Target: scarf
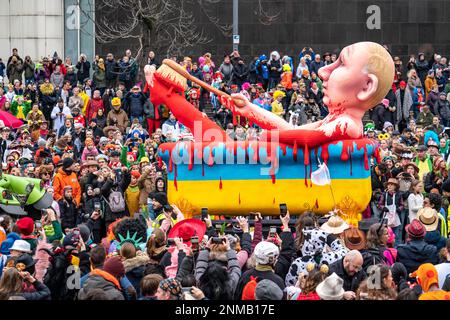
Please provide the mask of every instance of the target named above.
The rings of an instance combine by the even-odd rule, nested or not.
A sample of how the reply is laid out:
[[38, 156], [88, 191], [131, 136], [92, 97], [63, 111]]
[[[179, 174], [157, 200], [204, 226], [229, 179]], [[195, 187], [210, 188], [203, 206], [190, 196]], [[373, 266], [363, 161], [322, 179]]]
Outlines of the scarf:
[[268, 265], [263, 265], [257, 264], [255, 268], [255, 270], [263, 272], [266, 271], [272, 271], [272, 272], [274, 271], [272, 266]]

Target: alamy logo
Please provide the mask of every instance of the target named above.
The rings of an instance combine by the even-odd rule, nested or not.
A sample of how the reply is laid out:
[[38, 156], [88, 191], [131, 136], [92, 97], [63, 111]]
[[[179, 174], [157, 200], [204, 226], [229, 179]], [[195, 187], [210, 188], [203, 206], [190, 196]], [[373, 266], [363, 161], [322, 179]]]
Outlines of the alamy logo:
[[379, 266], [375, 265], [368, 267], [367, 274], [368, 272], [367, 285], [368, 289], [373, 289], [377, 290], [381, 289], [381, 275]]
[[81, 289], [81, 277], [79, 268], [76, 267], [72, 265], [67, 268], [66, 272], [69, 276], [67, 278], [66, 285], [69, 290], [77, 290]]
[[377, 5], [371, 5], [367, 8], [366, 13], [370, 15], [367, 19], [366, 24], [367, 28], [370, 30], [379, 29], [377, 30], [381, 29], [381, 10], [379, 6]]

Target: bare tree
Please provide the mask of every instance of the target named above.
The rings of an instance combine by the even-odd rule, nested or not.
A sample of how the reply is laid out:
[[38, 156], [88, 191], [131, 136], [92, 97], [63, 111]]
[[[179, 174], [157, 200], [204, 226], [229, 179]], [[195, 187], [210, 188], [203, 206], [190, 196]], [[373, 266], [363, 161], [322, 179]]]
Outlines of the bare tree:
[[[96, 11], [103, 14], [95, 20], [96, 39], [100, 44], [110, 43], [120, 39], [130, 39], [138, 43], [137, 51], [134, 55], [141, 65], [146, 63], [144, 53], [151, 49], [160, 54], [170, 56], [174, 55], [181, 56], [187, 49], [212, 42], [213, 38], [197, 26], [192, 10], [188, 7], [194, 5], [223, 36], [232, 37], [232, 25], [224, 23], [212, 12], [215, 6], [221, 6], [225, 5], [222, 0], [96, 0]], [[258, 0], [254, 13], [263, 24], [270, 24], [277, 20], [281, 13], [269, 14], [264, 10], [262, 0]]]

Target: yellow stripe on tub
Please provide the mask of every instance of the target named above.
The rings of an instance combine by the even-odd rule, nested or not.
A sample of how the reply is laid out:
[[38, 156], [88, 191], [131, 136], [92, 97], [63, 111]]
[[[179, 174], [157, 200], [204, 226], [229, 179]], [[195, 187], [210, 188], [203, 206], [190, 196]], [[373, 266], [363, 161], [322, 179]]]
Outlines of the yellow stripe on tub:
[[[177, 205], [186, 216], [199, 215], [202, 207], [207, 207], [210, 214], [242, 215], [247, 215], [252, 211], [258, 211], [265, 215], [279, 215], [279, 203], [286, 203], [291, 215], [298, 215], [308, 210], [324, 214], [334, 209], [333, 197], [329, 185], [323, 186], [312, 185], [308, 178], [306, 187], [304, 179], [284, 179], [276, 180], [274, 184], [270, 178], [266, 180], [225, 180], [221, 182], [216, 180], [202, 181], [177, 181], [177, 189], [172, 181], [168, 183], [168, 192], [169, 202]], [[332, 179], [332, 188], [336, 204], [351, 202], [354, 210], [361, 212], [366, 208], [370, 200], [371, 192], [371, 177], [361, 179]]]

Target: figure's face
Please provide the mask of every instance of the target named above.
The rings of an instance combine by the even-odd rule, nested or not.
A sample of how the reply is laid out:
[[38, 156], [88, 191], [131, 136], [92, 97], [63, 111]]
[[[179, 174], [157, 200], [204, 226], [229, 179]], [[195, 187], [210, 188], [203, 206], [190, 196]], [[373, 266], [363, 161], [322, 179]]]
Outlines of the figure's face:
[[[343, 105], [348, 107], [355, 106], [361, 107], [365, 103], [367, 103], [377, 90], [377, 77], [374, 75], [370, 75], [365, 72], [366, 67], [369, 61], [370, 52], [366, 44], [362, 43], [357, 43], [344, 48], [340, 54], [336, 62], [319, 69], [319, 75], [323, 81], [323, 102], [330, 108], [339, 108]], [[364, 107], [366, 109], [371, 107], [366, 104]]]
[[435, 117], [433, 117], [433, 124], [435, 125], [439, 125], [439, 118]]

